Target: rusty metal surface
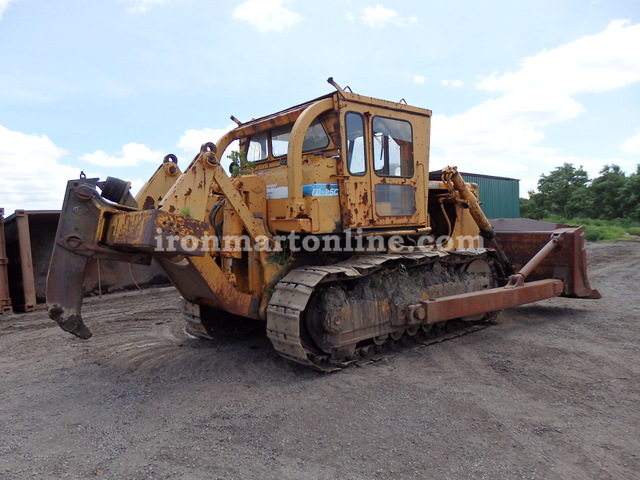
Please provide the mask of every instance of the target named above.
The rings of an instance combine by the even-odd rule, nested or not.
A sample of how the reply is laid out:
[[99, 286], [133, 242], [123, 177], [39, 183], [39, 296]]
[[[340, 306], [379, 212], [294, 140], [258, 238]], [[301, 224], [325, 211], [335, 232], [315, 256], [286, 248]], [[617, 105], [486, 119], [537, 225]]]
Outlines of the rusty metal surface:
[[[471, 249], [467, 252], [462, 251], [455, 253], [439, 250], [428, 249], [411, 253], [379, 255], [362, 255], [328, 266], [315, 266], [303, 267], [292, 270], [276, 285], [267, 310], [267, 334], [275, 349], [283, 356], [294, 361], [322, 371], [336, 370], [334, 365], [319, 362], [317, 355], [304, 339], [301, 322], [305, 320], [311, 298], [317, 285], [361, 279], [388, 267], [401, 260], [409, 265], [418, 265], [426, 263], [457, 259], [467, 257], [471, 260], [486, 254], [488, 250], [480, 249]], [[341, 353], [355, 346], [356, 342], [377, 335], [387, 335], [396, 329], [391, 324], [390, 310], [385, 321], [381, 321], [380, 325], [368, 325], [359, 333], [360, 337], [356, 338], [348, 332], [340, 336], [340, 340], [352, 341], [352, 345], [338, 345], [337, 350]], [[363, 318], [364, 323], [372, 318]]]
[[260, 298], [241, 292], [232, 284], [227, 276], [211, 256], [206, 255], [201, 257], [157, 258], [163, 269], [186, 300], [209, 306], [215, 309], [221, 309], [234, 314], [250, 318], [259, 319]]
[[[454, 319], [469, 321], [479, 320], [483, 314], [564, 294], [567, 287], [562, 279], [550, 278], [529, 282], [519, 286], [498, 287], [492, 273], [497, 261], [493, 252], [483, 249], [451, 252], [432, 250], [407, 254], [360, 256], [325, 267], [316, 266], [302, 267], [291, 271], [276, 286], [267, 310], [267, 334], [277, 351], [285, 357], [316, 369], [330, 371], [345, 359], [352, 357], [365, 339], [381, 345], [388, 338], [399, 338], [403, 332]], [[410, 269], [408, 275], [421, 275], [420, 268], [434, 268], [425, 292], [417, 295], [414, 303], [398, 304], [389, 299], [380, 299], [357, 286], [358, 282], [372, 285], [376, 283], [375, 277], [386, 270], [385, 276], [398, 269], [398, 259]], [[341, 294], [340, 284], [354, 280], [355, 284], [342, 292], [358, 292], [355, 297], [346, 300]], [[477, 261], [483, 262], [484, 267], [473, 268]], [[320, 288], [329, 293], [319, 294]], [[412, 292], [407, 282], [407, 293]]]
[[[89, 261], [100, 260], [101, 264], [110, 260], [119, 260], [128, 262], [141, 261], [154, 256], [187, 300], [194, 301], [250, 318], [258, 318], [260, 299], [240, 291], [227, 275], [199, 243], [211, 227], [208, 223], [199, 221], [187, 216], [160, 210], [133, 210], [104, 202], [96, 189], [97, 179], [78, 179], [68, 183], [63, 209], [56, 234], [56, 243], [49, 272], [47, 288], [47, 306], [51, 317], [58, 322], [63, 329], [82, 338], [88, 338], [90, 333], [83, 322], [80, 312], [84, 288], [75, 281], [83, 278]], [[74, 288], [61, 288], [66, 278], [74, 279]], [[165, 249], [164, 240], [174, 236], [173, 249]]]
[[521, 231], [523, 232], [532, 231], [551, 232], [557, 229], [570, 227], [567, 225], [542, 221], [526, 218], [496, 218], [488, 220], [496, 231]]
[[[58, 323], [65, 330], [82, 338], [88, 338], [91, 334], [84, 324], [80, 314], [81, 305], [85, 292], [84, 278], [89, 259], [102, 262], [113, 260], [117, 260], [148, 265], [151, 261], [151, 254], [129, 250], [117, 250], [101, 242], [109, 227], [108, 218], [123, 211], [131, 211], [133, 207], [121, 205], [116, 206], [105, 201], [96, 190], [97, 179], [80, 178], [68, 182], [63, 207], [56, 230], [46, 288], [46, 301], [50, 317]], [[100, 263], [95, 263], [99, 286], [102, 273]], [[120, 264], [120, 268], [131, 268], [125, 264]], [[132, 278], [132, 282], [138, 285], [136, 280]], [[129, 276], [134, 277], [130, 269]]]
[[447, 167], [442, 170], [442, 177], [443, 181], [446, 185], [451, 184], [450, 192], [466, 204], [474, 220], [483, 234], [487, 236], [492, 235], [493, 230], [492, 226], [484, 214], [479, 204], [478, 199], [474, 193], [470, 190], [469, 186], [458, 172], [456, 167]]
[[[427, 227], [426, 183], [426, 170], [429, 147], [430, 111], [407, 106], [351, 94], [337, 98], [337, 108], [340, 112], [340, 122], [342, 126], [342, 160], [338, 163], [339, 171], [336, 179], [339, 186], [342, 228], [357, 228], [412, 227], [423, 228]], [[413, 159], [412, 166], [413, 170], [410, 176], [383, 175], [376, 173], [369, 121], [364, 122], [364, 118], [378, 116], [411, 123], [413, 139], [411, 153]], [[366, 137], [362, 171], [357, 174], [350, 173], [347, 164], [348, 141], [346, 114], [359, 114], [363, 120], [363, 133], [367, 132]], [[405, 198], [413, 202], [413, 211], [409, 208], [400, 214], [391, 214], [391, 202], [382, 201], [383, 195], [379, 194], [381, 188], [407, 189], [410, 193]]]
[[5, 222], [5, 230], [7, 255], [10, 260], [8, 265], [9, 285], [13, 308], [19, 311], [30, 311], [34, 309], [37, 303], [36, 294], [36, 285], [34, 276], [28, 215], [24, 210], [16, 210], [14, 214], [8, 217]]
[[[571, 227], [542, 230], [554, 224], [535, 223], [514, 221], [504, 223], [500, 229], [496, 229], [496, 239], [503, 249], [510, 261], [514, 264], [516, 272], [523, 268], [535, 255], [546, 246], [553, 234], [561, 237], [556, 248], [545, 257], [528, 276], [529, 280], [552, 279], [561, 279], [564, 283], [564, 296], [588, 298], [600, 298], [600, 294], [590, 287], [587, 275], [587, 266], [586, 253], [584, 249], [584, 229], [580, 227]], [[517, 230], [525, 225], [532, 226], [536, 230]]]
[[150, 265], [133, 264], [109, 260], [103, 260], [89, 259], [86, 266], [84, 279], [85, 293], [93, 295], [116, 292], [126, 290], [143, 289], [155, 286], [166, 285], [171, 283], [165, 272], [161, 268], [157, 261], [153, 260]]
[[450, 296], [419, 303], [425, 309], [426, 317], [423, 323], [434, 323], [451, 319], [464, 317], [490, 311], [494, 311], [534, 302], [544, 299], [559, 296], [563, 291], [563, 284], [561, 280], [548, 279], [527, 283], [521, 286], [511, 288], [505, 287], [498, 288]]
[[77, 254], [56, 243], [52, 256], [52, 260], [48, 276], [46, 298], [47, 296], [47, 307], [50, 318], [57, 322], [62, 329], [80, 338], [86, 339], [90, 337], [91, 333], [85, 325], [81, 316], [81, 306], [85, 291], [83, 282], [84, 274], [88, 258]]
[[[258, 318], [259, 298], [248, 295], [238, 290], [203, 247], [202, 239], [211, 227], [208, 223], [202, 222], [184, 215], [158, 210], [129, 210], [105, 203], [95, 188], [95, 179], [81, 179], [69, 182], [64, 206], [56, 234], [56, 243], [49, 272], [47, 290], [47, 304], [50, 316], [65, 330], [82, 338], [88, 338], [90, 333], [83, 322], [80, 312], [84, 288], [81, 281], [87, 271], [92, 270], [91, 262], [95, 262], [95, 270], [111, 261], [119, 260], [131, 262], [136, 260], [154, 256], [187, 300], [195, 301], [247, 317]], [[61, 286], [68, 277], [74, 280], [73, 288], [66, 289]], [[173, 238], [171, 247], [164, 241]]]
[[[75, 282], [89, 270], [93, 260], [143, 262], [155, 257], [187, 302], [200, 305], [205, 310], [220, 310], [255, 319], [266, 316], [268, 336], [282, 356], [318, 368], [317, 355], [334, 360], [351, 356], [362, 342], [384, 343], [386, 338], [402, 336], [406, 328], [391, 310], [412, 301], [409, 317], [421, 321], [410, 325], [422, 327], [445, 319], [478, 320], [477, 315], [557, 295], [597, 296], [588, 284], [581, 229], [555, 229], [560, 240], [523, 269], [535, 282], [514, 284], [502, 289], [512, 271], [499, 245], [504, 245], [510, 261], [522, 268], [549, 240], [549, 226], [534, 230], [505, 226], [495, 250], [447, 247], [393, 255], [358, 256], [329, 266], [309, 266], [319, 260], [302, 256], [276, 265], [264, 251], [245, 253], [237, 239], [218, 251], [208, 252], [203, 238], [239, 238], [245, 235], [255, 243], [276, 233], [268, 225], [278, 225], [279, 230], [327, 233], [319, 229], [320, 199], [305, 198], [303, 186], [327, 182], [327, 191], [339, 186], [335, 201], [323, 204], [335, 210], [332, 221], [324, 224], [330, 233], [354, 227], [367, 227], [385, 233], [413, 230], [429, 233], [434, 225], [427, 200], [430, 111], [353, 94], [332, 83], [338, 92], [239, 126], [219, 139], [218, 144], [206, 143], [181, 176], [173, 162], [167, 162], [178, 178], [168, 178], [165, 171], [157, 170], [165, 196], [147, 195], [144, 209], [107, 202], [121, 196], [108, 196], [98, 178], [69, 181], [56, 241], [47, 294], [50, 315], [66, 330], [85, 339], [90, 335], [80, 316], [83, 286]], [[387, 169], [375, 169], [372, 121], [364, 122], [361, 129], [365, 144], [363, 176], [351, 175], [345, 165], [348, 147], [345, 116], [347, 111], [412, 124], [410, 138], [403, 136], [396, 153], [403, 168], [391, 176], [390, 149], [385, 150]], [[477, 196], [452, 167], [443, 171], [442, 215], [449, 238], [474, 237], [461, 247], [479, 246], [478, 229], [485, 239], [493, 239], [495, 232], [478, 205]], [[284, 126], [292, 126], [286, 155], [279, 151], [275, 155], [272, 142], [267, 141], [268, 156], [258, 162], [256, 173], [229, 178], [218, 158], [235, 138], [247, 154], [250, 136]], [[333, 119], [333, 144], [304, 153], [304, 143], [309, 126], [328, 111]], [[399, 267], [410, 268], [418, 280], [413, 284], [397, 276]], [[345, 293], [346, 287], [333, 296], [324, 293], [342, 288], [348, 281], [351, 291], [363, 286], [360, 297]], [[392, 278], [384, 289], [362, 285]], [[385, 195], [382, 186], [395, 189], [397, 196]], [[62, 287], [67, 276], [75, 281], [68, 290]], [[346, 256], [329, 258], [332, 252], [320, 261], [331, 263]], [[295, 266], [284, 279], [278, 282], [280, 272]], [[394, 287], [414, 287], [411, 292], [395, 292]], [[393, 210], [392, 202], [413, 206]], [[265, 173], [270, 169], [281, 172], [279, 177]], [[171, 249], [165, 250], [169, 238], [174, 238]], [[478, 260], [485, 266], [470, 268]], [[389, 275], [374, 276], [379, 269]]]
[[[26, 211], [20, 210], [7, 219], [10, 243], [8, 253], [5, 248], [4, 225], [3, 219], [0, 236], [0, 303], [6, 311], [11, 305], [11, 297], [15, 299], [13, 303], [18, 311], [29, 311], [46, 301], [46, 280], [51, 261], [60, 211]], [[129, 265], [119, 262], [103, 260], [99, 269], [95, 260], [90, 260], [84, 278], [86, 292], [109, 292], [169, 283], [168, 279], [157, 263], [151, 266], [137, 265]], [[2, 294], [5, 287], [8, 292], [11, 284], [11, 296], [7, 293], [5, 298]]]
[[[277, 284], [267, 310], [267, 334], [278, 353], [286, 358], [316, 369], [315, 363], [310, 359], [308, 350], [303, 346], [301, 330], [302, 313], [305, 309], [316, 285], [321, 282], [329, 272], [321, 270], [317, 271], [310, 268], [294, 270], [288, 274]], [[352, 275], [359, 275], [358, 271], [351, 271]]]
[[31, 254], [33, 283], [35, 291], [35, 304], [44, 303], [45, 299], [46, 285], [46, 278], [54, 243], [59, 214], [57, 211], [25, 211], [24, 214], [27, 220], [29, 233], [28, 242], [24, 243], [25, 248], [29, 249]]
[[121, 248], [130, 248], [159, 255], [165, 254], [172, 256], [179, 254], [204, 255], [204, 247], [202, 239], [212, 227], [208, 224], [186, 216], [155, 209], [118, 213], [111, 216], [104, 240], [105, 245]]
[[172, 154], [168, 154], [164, 159], [162, 164], [158, 167], [156, 171], [135, 196], [135, 200], [138, 206], [142, 209], [150, 209], [158, 207], [166, 193], [179, 177], [182, 173], [178, 165], [177, 157]]
[[11, 311], [11, 300], [9, 290], [8, 265], [8, 259], [6, 251], [6, 246], [4, 224], [4, 209], [0, 207], [0, 314]]

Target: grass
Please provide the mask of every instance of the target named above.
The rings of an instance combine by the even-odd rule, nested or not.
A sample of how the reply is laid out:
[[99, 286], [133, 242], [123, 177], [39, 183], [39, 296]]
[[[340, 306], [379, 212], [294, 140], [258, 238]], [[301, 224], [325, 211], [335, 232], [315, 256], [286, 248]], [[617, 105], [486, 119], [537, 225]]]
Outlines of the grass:
[[622, 219], [604, 220], [584, 218], [572, 218], [570, 219], [558, 217], [553, 217], [544, 220], [551, 222], [583, 226], [585, 229], [585, 240], [595, 242], [609, 242], [621, 240], [628, 240], [630, 236], [640, 236], [640, 224], [627, 219]]
[[192, 217], [192, 213], [189, 206], [184, 208], [181, 208], [179, 211], [180, 214], [187, 217]]

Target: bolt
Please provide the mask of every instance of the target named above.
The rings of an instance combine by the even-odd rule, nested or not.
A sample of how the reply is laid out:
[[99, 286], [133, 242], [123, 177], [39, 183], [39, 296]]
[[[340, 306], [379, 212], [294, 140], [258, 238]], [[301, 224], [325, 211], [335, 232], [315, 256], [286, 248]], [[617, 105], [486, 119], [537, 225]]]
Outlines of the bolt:
[[419, 304], [409, 305], [409, 312], [410, 318], [414, 320], [421, 321], [426, 317], [426, 312], [423, 306]]
[[215, 152], [209, 151], [204, 151], [200, 154], [203, 155], [203, 161], [210, 166], [214, 166], [218, 164], [218, 163]]
[[81, 237], [77, 235], [71, 235], [67, 236], [65, 240], [69, 248], [73, 249], [77, 249], [81, 246], [83, 242]]
[[76, 196], [77, 194], [78, 198], [85, 201], [91, 199], [93, 195], [93, 190], [85, 185], [79, 187], [76, 191]]

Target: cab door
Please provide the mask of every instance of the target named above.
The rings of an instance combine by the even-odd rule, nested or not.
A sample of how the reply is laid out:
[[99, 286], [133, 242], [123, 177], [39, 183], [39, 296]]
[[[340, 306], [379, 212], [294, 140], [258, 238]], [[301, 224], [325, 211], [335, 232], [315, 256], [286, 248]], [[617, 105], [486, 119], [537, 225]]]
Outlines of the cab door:
[[368, 131], [367, 114], [360, 105], [354, 104], [341, 108], [342, 142], [342, 169], [338, 178], [341, 215], [343, 229], [367, 228], [371, 226], [373, 219], [370, 172], [370, 141]]
[[[340, 106], [343, 143], [342, 148], [343, 154], [342, 171], [338, 178], [343, 228], [371, 228], [387, 226], [425, 226], [426, 220], [425, 166], [429, 150], [425, 151], [415, 139], [415, 128], [428, 128], [428, 124], [418, 115], [374, 105], [351, 102], [345, 102]], [[424, 156], [424, 162], [417, 161], [418, 156]]]
[[370, 131], [372, 155], [370, 163], [371, 167], [370, 181], [373, 194], [372, 213], [372, 226], [421, 226], [426, 224], [426, 197], [424, 168], [425, 162], [418, 161], [424, 154], [417, 146], [415, 130], [421, 126], [420, 116], [394, 111], [390, 109], [376, 109], [370, 117]]

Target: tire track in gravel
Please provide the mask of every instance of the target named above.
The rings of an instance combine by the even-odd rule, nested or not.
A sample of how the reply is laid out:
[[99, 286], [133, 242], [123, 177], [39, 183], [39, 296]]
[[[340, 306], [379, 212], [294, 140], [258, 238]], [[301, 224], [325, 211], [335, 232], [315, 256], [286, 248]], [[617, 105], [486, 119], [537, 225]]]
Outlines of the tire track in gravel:
[[90, 340], [90, 355], [94, 362], [130, 375], [153, 377], [167, 379], [183, 379], [198, 380], [259, 375], [264, 372], [282, 369], [286, 362], [277, 355], [266, 336], [263, 324], [252, 321], [240, 322], [232, 328], [225, 328], [212, 340], [202, 340], [191, 337], [184, 331], [184, 323], [174, 298], [169, 294], [144, 300], [145, 308], [133, 310], [128, 308], [116, 315], [103, 313], [94, 317], [94, 323], [99, 323], [95, 334]]

